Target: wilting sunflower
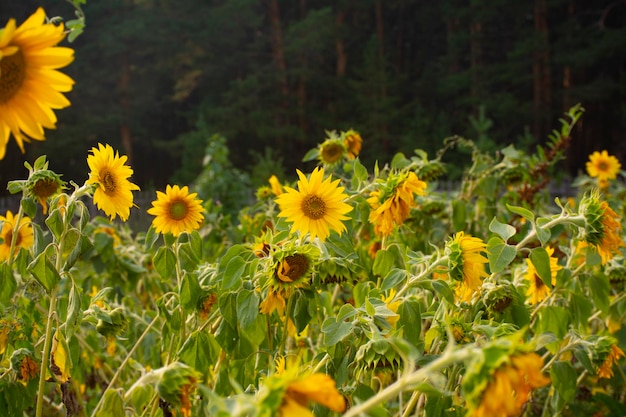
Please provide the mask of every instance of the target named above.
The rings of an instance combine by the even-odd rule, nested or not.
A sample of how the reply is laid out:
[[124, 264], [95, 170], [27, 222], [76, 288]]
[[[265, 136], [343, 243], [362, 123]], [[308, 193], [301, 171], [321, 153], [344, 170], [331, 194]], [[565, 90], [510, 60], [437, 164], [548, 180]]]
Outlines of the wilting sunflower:
[[126, 221], [130, 214], [130, 209], [133, 205], [133, 190], [139, 190], [138, 186], [127, 179], [133, 174], [133, 169], [126, 165], [127, 156], [122, 156], [109, 145], [98, 144], [98, 148], [91, 148], [92, 155], [88, 155], [87, 162], [91, 171], [87, 184], [96, 184], [97, 187], [94, 192], [93, 201], [97, 205], [98, 209], [103, 210], [113, 221], [118, 214], [122, 221]]
[[486, 252], [486, 243], [479, 238], [464, 234], [464, 232], [458, 232], [446, 244], [446, 251], [449, 261], [449, 265], [448, 272], [453, 280], [457, 281], [456, 292], [457, 299], [463, 302], [469, 302], [482, 284], [482, 279], [488, 276], [484, 265], [488, 263], [488, 259], [482, 254]]
[[543, 360], [538, 354], [532, 353], [519, 353], [510, 357], [508, 361], [496, 369], [482, 394], [479, 405], [473, 410], [472, 417], [490, 417], [494, 416], [507, 417], [517, 417], [521, 415], [523, 406], [528, 400], [532, 390], [549, 384], [550, 380], [542, 374]]
[[280, 290], [269, 289], [266, 298], [259, 304], [259, 309], [262, 314], [272, 314], [272, 312], [276, 310], [281, 317], [284, 313], [286, 303], [284, 298], [281, 294], [282, 291]]
[[[260, 397], [261, 401], [260, 409], [268, 412], [268, 415], [277, 415], [281, 417], [314, 417], [307, 405], [311, 402], [317, 403], [339, 413], [344, 412], [346, 408], [345, 398], [338, 392], [335, 382], [331, 376], [321, 373], [300, 373], [300, 366], [291, 366], [285, 370], [285, 360], [281, 358], [277, 361], [277, 369], [275, 373], [264, 381]], [[275, 409], [278, 403], [278, 410]]]
[[175, 236], [179, 236], [182, 232], [190, 232], [199, 228], [204, 219], [203, 213], [205, 210], [202, 206], [202, 201], [197, 198], [197, 193], [190, 193], [187, 185], [181, 188], [177, 185], [172, 186], [167, 185], [165, 193], [157, 191], [157, 200], [152, 202], [152, 207], [147, 212], [155, 217], [152, 224], [155, 228], [157, 233], [171, 233]]
[[48, 199], [59, 193], [65, 187], [65, 182], [61, 180], [61, 176], [49, 170], [40, 170], [33, 173], [29, 179], [27, 185], [28, 192], [32, 197], [36, 198], [42, 207], [43, 214], [46, 215], [48, 210], [47, 203]]
[[[0, 261], [4, 261], [8, 260], [11, 254], [11, 246], [15, 231], [15, 225], [17, 218], [11, 211], [7, 211], [5, 216], [0, 216], [0, 222], [3, 222], [0, 237], [4, 240], [0, 245]], [[20, 220], [17, 230], [17, 235], [15, 239], [15, 254], [21, 248], [28, 249], [33, 245], [34, 241], [33, 231], [30, 218], [24, 215]]]
[[342, 133], [343, 142], [346, 149], [347, 149], [348, 159], [352, 159], [356, 158], [359, 154], [361, 150], [362, 146], [362, 139], [359, 133], [351, 129], [347, 131]]
[[372, 192], [367, 200], [372, 209], [369, 216], [370, 223], [374, 224], [374, 230], [377, 235], [387, 236], [391, 234], [395, 225], [401, 225], [408, 218], [411, 208], [416, 207], [415, 195], [425, 195], [426, 183], [418, 179], [415, 173], [411, 171], [397, 174], [391, 174], [386, 181], [380, 188]]
[[597, 374], [599, 378], [603, 378], [610, 379], [613, 375], [613, 365], [618, 362], [620, 358], [625, 356], [624, 352], [615, 344], [611, 344], [609, 351], [605, 359], [602, 364], [599, 368]]
[[342, 221], [349, 218], [344, 215], [354, 208], [343, 201], [348, 197], [344, 192], [344, 188], [338, 185], [340, 180], [332, 181], [330, 176], [324, 180], [324, 168], [316, 167], [308, 180], [301, 171], [297, 171], [299, 177], [298, 190], [288, 187], [284, 187], [286, 191], [275, 199], [281, 210], [278, 217], [286, 217], [287, 221], [293, 223], [291, 232], [299, 231], [303, 235], [310, 233], [311, 240], [319, 237], [323, 242], [329, 235], [331, 229], [341, 234], [346, 228]]
[[[550, 289], [537, 274], [536, 268], [529, 258], [526, 258], [528, 269], [527, 268], [526, 278], [529, 282], [529, 287], [526, 294], [529, 298], [528, 302], [532, 305], [535, 305], [545, 299], [550, 293]], [[551, 282], [552, 286], [556, 285], [556, 276], [558, 271], [563, 268], [558, 263], [558, 259], [552, 256], [554, 252], [554, 248], [548, 247], [545, 249], [549, 256], [549, 262], [551, 274]]]
[[608, 154], [606, 150], [601, 151], [603, 152], [595, 152], [590, 155], [589, 160], [586, 164], [587, 173], [592, 177], [597, 177], [600, 182], [612, 179], [616, 179], [621, 167], [620, 163], [616, 157]]
[[71, 104], [62, 93], [70, 92], [75, 81], [57, 70], [70, 64], [73, 60], [73, 52], [71, 48], [55, 46], [64, 38], [64, 26], [44, 22], [46, 18], [44, 10], [40, 8], [18, 27], [14, 19], [10, 19], [4, 28], [0, 32], [0, 159], [4, 158], [9, 137], [13, 135], [20, 149], [24, 152], [24, 143], [32, 140], [44, 140], [44, 128], [55, 129], [57, 120], [53, 110], [67, 107]]
[[586, 223], [585, 230], [584, 241], [596, 249], [602, 258], [603, 265], [616, 255], [620, 253], [620, 247], [625, 246], [621, 236], [622, 225], [619, 221], [619, 217], [611, 208], [606, 201], [600, 201], [598, 192], [593, 192], [589, 195], [584, 197], [580, 204], [580, 211], [584, 215]]

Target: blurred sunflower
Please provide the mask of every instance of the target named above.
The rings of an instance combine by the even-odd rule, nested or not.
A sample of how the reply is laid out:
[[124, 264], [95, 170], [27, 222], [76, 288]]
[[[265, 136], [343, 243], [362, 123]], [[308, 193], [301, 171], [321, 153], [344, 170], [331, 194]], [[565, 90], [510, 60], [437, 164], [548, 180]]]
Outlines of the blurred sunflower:
[[[5, 261], [9, 259], [11, 255], [11, 247], [14, 236], [16, 230], [15, 225], [17, 218], [11, 211], [7, 211], [5, 216], [0, 216], [0, 220], [2, 223], [2, 229], [0, 232], [0, 236], [3, 241], [0, 245], [0, 261]], [[19, 224], [17, 228], [17, 234], [15, 237], [15, 254], [21, 248], [29, 249], [34, 243], [34, 236], [30, 218], [24, 216], [19, 220]]]
[[533, 352], [528, 353], [519, 353], [511, 356], [507, 362], [497, 368], [491, 377], [489, 382], [484, 390], [478, 406], [470, 416], [475, 417], [490, 417], [494, 416], [507, 417], [517, 417], [521, 415], [523, 406], [528, 400], [532, 390], [549, 384], [550, 380], [542, 374], [543, 361], [541, 357]]
[[43, 214], [46, 215], [48, 210], [47, 203], [48, 199], [59, 193], [65, 187], [65, 182], [61, 180], [61, 176], [49, 170], [40, 170], [33, 173], [29, 179], [27, 184], [27, 188], [30, 195], [37, 199], [42, 207]]
[[155, 228], [157, 233], [171, 233], [175, 236], [179, 236], [182, 232], [190, 232], [199, 228], [204, 219], [203, 213], [205, 210], [202, 206], [202, 201], [197, 198], [197, 193], [190, 193], [187, 185], [181, 188], [177, 185], [172, 186], [167, 185], [165, 193], [157, 191], [157, 200], [152, 202], [152, 207], [147, 212], [155, 217], [152, 224]]
[[584, 197], [581, 201], [579, 210], [584, 215], [586, 223], [584, 237], [584, 241], [596, 249], [602, 259], [602, 264], [606, 263], [616, 255], [620, 253], [620, 247], [625, 246], [621, 236], [622, 227], [619, 221], [619, 216], [614, 212], [606, 201], [600, 201], [598, 192], [596, 191]]
[[278, 179], [275, 175], [273, 175], [269, 178], [269, 182], [272, 194], [277, 195], [275, 196], [281, 195], [283, 191], [282, 187], [283, 188]]
[[417, 205], [414, 195], [425, 195], [426, 183], [418, 179], [415, 173], [411, 171], [397, 174], [390, 174], [385, 183], [378, 189], [372, 192], [367, 200], [372, 210], [369, 216], [370, 223], [374, 224], [375, 233], [380, 236], [387, 236], [391, 234], [395, 225], [401, 225], [408, 218], [411, 209]]
[[446, 244], [446, 253], [448, 254], [449, 262], [448, 272], [450, 277], [457, 282], [456, 293], [457, 299], [463, 302], [470, 302], [474, 294], [482, 284], [482, 279], [488, 276], [484, 265], [488, 263], [488, 259], [482, 254], [486, 251], [486, 243], [479, 238], [464, 234], [464, 232], [458, 232]]
[[601, 366], [599, 368], [597, 374], [599, 378], [603, 378], [610, 379], [613, 375], [613, 365], [618, 362], [620, 358], [625, 356], [624, 352], [614, 343], [611, 345], [607, 355]]
[[127, 156], [122, 156], [109, 145], [98, 144], [98, 148], [91, 148], [92, 155], [88, 155], [87, 162], [91, 170], [89, 178], [85, 183], [98, 185], [93, 194], [93, 201], [97, 205], [98, 209], [103, 210], [113, 221], [118, 214], [122, 221], [126, 221], [130, 214], [130, 209], [133, 205], [133, 190], [139, 190], [138, 186], [127, 179], [133, 174], [133, 169], [126, 165]]
[[356, 158], [359, 154], [361, 150], [362, 146], [362, 139], [359, 133], [351, 129], [343, 133], [342, 131], [343, 143], [347, 151], [348, 159], [352, 159]]
[[[550, 289], [537, 274], [536, 268], [529, 258], [526, 258], [528, 269], [527, 268], [526, 278], [529, 282], [529, 287], [527, 290], [526, 294], [529, 298], [528, 302], [532, 305], [534, 305], [545, 299], [550, 293]], [[548, 253], [551, 273], [551, 284], [552, 286], [556, 285], [556, 276], [558, 271], [563, 268], [558, 263], [558, 259], [552, 256], [554, 252], [554, 248], [546, 247], [546, 252]]]
[[287, 221], [292, 222], [292, 233], [298, 231], [303, 235], [310, 233], [311, 240], [319, 237], [322, 242], [329, 236], [331, 229], [341, 233], [347, 229], [342, 221], [350, 218], [344, 215], [354, 208], [343, 201], [348, 197], [344, 192], [344, 188], [338, 185], [340, 180], [332, 181], [330, 176], [324, 180], [324, 168], [316, 167], [308, 180], [301, 171], [297, 171], [299, 177], [298, 190], [285, 186], [285, 192], [279, 195], [276, 200], [281, 210], [278, 217], [286, 217]]
[[4, 28], [0, 30], [0, 159], [4, 158], [10, 135], [13, 135], [22, 152], [24, 152], [24, 143], [32, 140], [44, 140], [44, 128], [55, 129], [57, 120], [53, 110], [67, 107], [71, 104], [62, 93], [70, 92], [75, 81], [57, 70], [70, 64], [73, 60], [74, 49], [56, 46], [64, 37], [64, 26], [44, 22], [46, 18], [44, 10], [39, 8], [27, 20], [17, 27], [14, 19], [10, 19]]
[[592, 177], [597, 177], [600, 182], [616, 178], [621, 168], [621, 164], [615, 156], [608, 155], [608, 151], [604, 150], [601, 152], [594, 152], [590, 155], [589, 160], [586, 164], [587, 173]]
[[332, 137], [325, 140], [319, 147], [319, 156], [318, 158], [321, 163], [326, 166], [334, 166], [344, 159], [343, 158], [347, 151], [346, 147], [341, 139], [333, 135]]

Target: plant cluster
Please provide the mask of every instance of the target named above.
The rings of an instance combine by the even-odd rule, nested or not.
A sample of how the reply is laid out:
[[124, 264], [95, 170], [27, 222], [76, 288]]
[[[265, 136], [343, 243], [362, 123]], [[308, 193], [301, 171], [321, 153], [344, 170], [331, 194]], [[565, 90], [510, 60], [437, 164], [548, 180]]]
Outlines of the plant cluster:
[[[397, 154], [391, 162], [367, 168], [359, 160], [367, 146], [357, 131], [328, 132], [328, 138], [304, 158], [319, 161], [312, 173], [298, 172], [298, 183], [287, 185], [274, 176], [256, 192], [257, 201], [239, 212], [238, 222], [220, 218], [214, 206], [184, 185], [170, 185], [158, 193], [147, 212], [154, 217], [148, 231], [132, 231], [125, 223], [135, 212], [133, 173], [126, 157], [104, 143], [92, 148], [85, 159], [90, 172], [82, 186], [51, 170], [45, 155], [26, 165], [29, 177], [8, 183], [9, 192], [22, 195], [18, 212], [2, 215], [0, 254], [0, 413], [9, 416], [284, 416], [470, 416], [625, 415], [626, 279], [623, 221], [626, 210], [625, 175], [617, 158], [604, 152], [589, 156], [588, 175], [579, 176], [576, 195], [553, 198], [545, 188], [550, 170], [561, 157], [583, 108], [575, 106], [567, 113], [546, 148], [530, 155], [510, 146], [494, 154], [482, 152], [471, 140], [450, 137], [433, 160], [419, 148], [412, 156]], [[437, 180], [447, 169], [441, 158], [452, 146], [472, 149], [471, 162], [457, 191], [438, 191]], [[0, 113], [0, 128], [6, 123], [17, 138], [35, 124]], [[8, 56], [20, 52], [11, 43], [12, 31], [5, 28], [0, 37], [0, 50]], [[107, 216], [93, 216], [88, 207], [90, 201]]]

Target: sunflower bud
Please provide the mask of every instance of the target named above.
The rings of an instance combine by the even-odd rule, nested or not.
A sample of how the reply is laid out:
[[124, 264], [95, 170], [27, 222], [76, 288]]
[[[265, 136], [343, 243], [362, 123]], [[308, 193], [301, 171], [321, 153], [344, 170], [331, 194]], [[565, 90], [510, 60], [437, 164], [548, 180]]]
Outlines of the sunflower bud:
[[201, 377], [200, 373], [187, 365], [179, 362], [175, 362], [162, 369], [156, 387], [158, 393], [162, 400], [166, 402], [171, 406], [179, 408], [183, 416], [187, 417], [191, 416], [191, 401], [190, 397], [196, 387], [197, 382]]
[[128, 326], [128, 319], [124, 315], [124, 310], [121, 308], [116, 308], [109, 313], [110, 321], [99, 320], [96, 326], [97, 331], [104, 336], [108, 338], [121, 335], [127, 330]]

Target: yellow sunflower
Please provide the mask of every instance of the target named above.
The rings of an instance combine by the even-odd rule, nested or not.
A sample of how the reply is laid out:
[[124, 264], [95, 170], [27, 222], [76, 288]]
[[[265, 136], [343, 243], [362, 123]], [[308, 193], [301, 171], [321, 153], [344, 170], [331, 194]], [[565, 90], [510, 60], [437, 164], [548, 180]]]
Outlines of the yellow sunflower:
[[[8, 260], [11, 254], [11, 246], [14, 235], [16, 218], [11, 211], [7, 211], [6, 216], [0, 216], [0, 221], [3, 222], [0, 237], [4, 240], [0, 245], [0, 261], [4, 261]], [[15, 241], [15, 254], [21, 248], [29, 249], [34, 243], [34, 236], [30, 218], [24, 216], [20, 219], [17, 231], [17, 235]]]
[[344, 215], [354, 208], [343, 201], [348, 197], [344, 192], [344, 187], [338, 186], [339, 180], [332, 181], [330, 176], [324, 180], [324, 168], [316, 167], [308, 180], [301, 171], [297, 171], [299, 177], [298, 190], [285, 186], [285, 191], [275, 199], [281, 210], [278, 217], [285, 217], [288, 221], [293, 223], [291, 232], [299, 231], [303, 235], [310, 233], [311, 240], [319, 237], [323, 242], [329, 235], [331, 229], [341, 234], [346, 228], [342, 221], [349, 218]]
[[370, 223], [374, 224], [375, 233], [380, 236], [387, 236], [391, 234], [395, 225], [401, 225], [408, 217], [412, 208], [418, 205], [413, 195], [425, 195], [426, 183], [419, 180], [414, 172], [408, 172], [390, 176], [381, 188], [372, 192], [367, 200], [372, 209], [369, 216]]
[[616, 255], [620, 253], [620, 248], [625, 246], [621, 235], [622, 227], [619, 221], [619, 216], [614, 212], [606, 201], [599, 201], [599, 192], [592, 192], [589, 196], [585, 196], [581, 202], [580, 207], [580, 211], [584, 215], [586, 223], [584, 241], [597, 250], [602, 259], [603, 265]]
[[269, 179], [269, 183], [271, 188], [271, 192], [275, 195], [277, 196], [283, 193], [282, 186], [279, 181], [278, 178], [274, 175], [272, 175]]
[[464, 232], [458, 232], [454, 236], [446, 245], [446, 253], [448, 254], [449, 262], [448, 274], [453, 280], [457, 281], [456, 292], [457, 299], [463, 302], [469, 302], [482, 284], [482, 279], [488, 276], [484, 265], [488, 263], [488, 259], [482, 254], [486, 251], [486, 243], [479, 238], [464, 234]]
[[9, 137], [13, 135], [20, 149], [24, 152], [24, 143], [32, 140], [44, 140], [44, 128], [55, 129], [57, 120], [53, 110], [67, 107], [71, 104], [62, 93], [70, 92], [75, 81], [57, 70], [70, 64], [73, 60], [73, 52], [71, 48], [55, 46], [64, 38], [64, 26], [44, 22], [46, 18], [44, 10], [40, 8], [18, 27], [14, 19], [10, 19], [4, 28], [0, 32], [0, 159], [4, 158]]
[[336, 137], [332, 137], [325, 140], [319, 147], [319, 161], [323, 164], [328, 166], [332, 166], [340, 162], [343, 158], [347, 151], [343, 141]]
[[[537, 274], [536, 268], [535, 267], [529, 258], [526, 258], [528, 269], [527, 268], [526, 278], [529, 282], [529, 287], [526, 294], [529, 298], [528, 302], [532, 305], [534, 305], [545, 299], [550, 293], [550, 289]], [[554, 252], [554, 248], [548, 247], [545, 249], [549, 256], [551, 276], [551, 282], [552, 286], [556, 285], [556, 276], [558, 271], [562, 269], [562, 266], [558, 265], [558, 259], [552, 256]]]
[[157, 233], [171, 233], [175, 236], [179, 236], [182, 232], [190, 232], [199, 228], [204, 219], [203, 213], [205, 210], [202, 206], [202, 201], [197, 198], [197, 193], [190, 193], [187, 185], [181, 188], [177, 185], [172, 186], [167, 185], [165, 193], [157, 191], [157, 200], [152, 202], [152, 207], [147, 212], [155, 217], [152, 224], [155, 228]]
[[103, 210], [113, 221], [118, 214], [122, 221], [126, 221], [130, 214], [130, 209], [133, 205], [133, 190], [139, 190], [138, 186], [127, 179], [133, 174], [133, 169], [126, 165], [127, 156], [121, 156], [109, 145], [98, 144], [98, 148], [91, 148], [92, 155], [88, 155], [87, 162], [91, 171], [87, 184], [96, 184], [97, 186], [93, 196], [93, 201], [97, 205], [98, 209]]
[[535, 353], [521, 353], [510, 357], [509, 362], [497, 368], [482, 395], [480, 403], [471, 415], [475, 417], [490, 417], [494, 416], [507, 417], [517, 417], [521, 415], [523, 406], [528, 400], [532, 390], [549, 384], [550, 380], [542, 374], [543, 361], [541, 357]]
[[618, 362], [620, 358], [625, 356], [624, 352], [615, 344], [612, 344], [610, 348], [609, 352], [602, 364], [599, 368], [597, 374], [599, 378], [603, 378], [610, 379], [613, 375], [613, 365]]
[[597, 177], [600, 182], [602, 182], [611, 179], [615, 179], [621, 168], [621, 164], [615, 156], [609, 155], [605, 149], [601, 152], [595, 152], [590, 155], [589, 160], [586, 164], [586, 168], [590, 177]]
[[320, 373], [315, 373], [295, 380], [288, 384], [287, 388], [283, 397], [283, 401], [279, 411], [280, 417], [301, 417], [314, 416], [307, 406], [309, 402], [315, 402], [324, 406], [333, 411], [342, 413], [346, 408], [345, 398], [338, 392], [334, 381], [330, 376]]
[[342, 134], [344, 145], [347, 150], [348, 155], [348, 159], [353, 159], [358, 156], [361, 150], [362, 146], [362, 139], [359, 133], [351, 129]]

